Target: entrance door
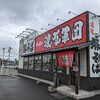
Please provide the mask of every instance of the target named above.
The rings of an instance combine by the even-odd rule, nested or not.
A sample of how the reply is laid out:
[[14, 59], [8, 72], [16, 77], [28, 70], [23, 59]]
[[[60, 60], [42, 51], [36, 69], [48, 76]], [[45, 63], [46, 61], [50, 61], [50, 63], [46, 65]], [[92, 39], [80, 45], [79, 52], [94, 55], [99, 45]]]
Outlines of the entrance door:
[[69, 71], [70, 72], [69, 75], [69, 86], [75, 89], [79, 89], [80, 87], [79, 82], [80, 72], [79, 74], [80, 69], [79, 71], [80, 61], [80, 57], [79, 52], [76, 52], [74, 57], [73, 64]]

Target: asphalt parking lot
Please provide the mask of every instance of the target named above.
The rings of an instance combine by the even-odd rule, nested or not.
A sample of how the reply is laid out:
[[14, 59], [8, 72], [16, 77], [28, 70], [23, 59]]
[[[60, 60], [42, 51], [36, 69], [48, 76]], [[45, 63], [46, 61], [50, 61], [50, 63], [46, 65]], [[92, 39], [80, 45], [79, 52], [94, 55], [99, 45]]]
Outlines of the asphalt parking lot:
[[[39, 85], [36, 84], [36, 81], [21, 77], [17, 77], [5, 76], [0, 76], [0, 100], [58, 100], [58, 98], [55, 97], [51, 95], [52, 94], [48, 92], [47, 89], [48, 85], [43, 83], [42, 83]], [[63, 97], [61, 98], [60, 99], [61, 100], [67, 100], [65, 99], [70, 100], [74, 100], [74, 99], [67, 97]]]
[[[74, 99], [69, 97], [63, 96], [61, 95], [57, 97], [53, 96], [55, 94], [51, 95], [53, 94], [47, 91], [48, 85], [43, 83], [40, 83], [40, 85], [37, 85], [35, 80], [33, 80], [17, 76], [14, 77], [10, 76], [0, 76], [0, 100], [76, 100]], [[84, 99], [85, 100], [100, 100], [100, 96], [95, 96], [95, 97]], [[58, 98], [59, 97], [61, 98]]]

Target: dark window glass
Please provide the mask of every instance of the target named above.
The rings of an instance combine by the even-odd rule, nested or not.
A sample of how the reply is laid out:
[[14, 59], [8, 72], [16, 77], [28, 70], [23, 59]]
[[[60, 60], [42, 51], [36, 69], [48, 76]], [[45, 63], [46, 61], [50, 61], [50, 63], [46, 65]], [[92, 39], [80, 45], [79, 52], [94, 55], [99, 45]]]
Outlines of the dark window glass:
[[29, 69], [33, 69], [34, 61], [34, 57], [29, 57]]
[[24, 69], [28, 69], [28, 57], [24, 57], [23, 62], [23, 67]]
[[51, 65], [52, 67], [51, 62], [51, 54], [44, 54], [43, 57], [43, 65], [42, 70], [45, 71], [50, 71], [51, 69]]
[[35, 58], [35, 68], [33, 69], [37, 70], [41, 70], [41, 55], [36, 55]]
[[53, 72], [55, 72], [56, 71], [57, 63], [56, 55], [54, 53], [53, 56]]

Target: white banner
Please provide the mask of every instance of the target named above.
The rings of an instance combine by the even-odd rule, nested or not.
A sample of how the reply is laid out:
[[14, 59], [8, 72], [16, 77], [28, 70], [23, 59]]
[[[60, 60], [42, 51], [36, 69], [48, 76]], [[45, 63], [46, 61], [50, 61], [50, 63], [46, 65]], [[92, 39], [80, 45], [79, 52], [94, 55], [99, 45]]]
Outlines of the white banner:
[[89, 49], [90, 57], [90, 77], [100, 77], [100, 32], [99, 27], [100, 29], [99, 22], [100, 18], [97, 16], [93, 14], [89, 13], [89, 40], [92, 41], [92, 44]]

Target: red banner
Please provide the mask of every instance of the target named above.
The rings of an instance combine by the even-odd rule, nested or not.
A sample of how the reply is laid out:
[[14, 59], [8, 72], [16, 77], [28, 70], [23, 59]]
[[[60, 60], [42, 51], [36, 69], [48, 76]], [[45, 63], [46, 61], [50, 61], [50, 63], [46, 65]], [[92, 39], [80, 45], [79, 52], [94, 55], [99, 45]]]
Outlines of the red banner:
[[83, 43], [85, 43], [87, 38], [86, 37], [86, 13], [84, 13], [80, 15], [60, 25], [42, 34], [37, 37], [36, 38], [35, 52], [39, 52], [51, 50], [59, 48], [63, 48], [64, 47], [78, 44]]
[[56, 53], [56, 55], [58, 66], [72, 67], [73, 59], [74, 55], [74, 51], [64, 51], [66, 52], [62, 52]]

